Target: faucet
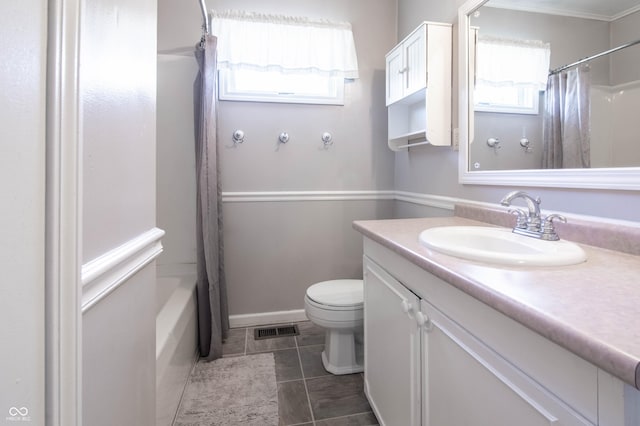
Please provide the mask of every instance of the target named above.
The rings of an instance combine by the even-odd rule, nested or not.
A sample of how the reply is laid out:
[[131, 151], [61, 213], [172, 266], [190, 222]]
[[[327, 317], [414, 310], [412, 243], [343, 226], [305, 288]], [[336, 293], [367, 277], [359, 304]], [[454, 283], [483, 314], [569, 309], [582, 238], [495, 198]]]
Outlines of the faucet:
[[511, 202], [515, 199], [520, 198], [524, 199], [528, 208], [528, 216], [525, 224], [527, 230], [539, 232], [541, 228], [540, 205], [541, 201], [540, 198], [534, 198], [524, 191], [513, 191], [505, 196], [501, 201], [502, 206], [511, 206]]
[[539, 197], [535, 198], [523, 191], [513, 191], [505, 196], [501, 201], [501, 205], [506, 206], [511, 206], [511, 202], [516, 199], [521, 198], [526, 202], [528, 210], [528, 214], [520, 209], [511, 209], [508, 213], [513, 213], [517, 215], [516, 227], [513, 228], [513, 232], [519, 234], [545, 240], [554, 241], [559, 240], [559, 237], [555, 231], [553, 224], [555, 219], [566, 223], [566, 218], [557, 214], [550, 215], [543, 219], [541, 216], [540, 207], [541, 201]]

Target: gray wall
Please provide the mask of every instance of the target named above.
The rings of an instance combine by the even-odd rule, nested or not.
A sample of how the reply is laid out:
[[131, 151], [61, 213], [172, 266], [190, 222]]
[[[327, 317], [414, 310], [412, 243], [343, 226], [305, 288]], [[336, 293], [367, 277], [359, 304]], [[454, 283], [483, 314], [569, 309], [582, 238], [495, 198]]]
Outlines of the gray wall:
[[[640, 61], [637, 59], [640, 55], [640, 44], [627, 48], [610, 55], [611, 61], [611, 78], [610, 85], [616, 85], [626, 83], [638, 80], [640, 75]], [[640, 39], [640, 12], [636, 12], [611, 23], [611, 30], [610, 35], [612, 48], [633, 41]]]
[[[309, 285], [320, 280], [361, 277], [361, 236], [351, 229], [352, 220], [393, 216], [393, 200], [359, 200], [349, 196], [344, 200], [321, 200], [312, 193], [310, 202], [291, 199], [291, 191], [372, 191], [393, 189], [393, 154], [387, 147], [386, 109], [384, 105], [384, 54], [396, 44], [396, 0], [308, 1], [219, 0], [206, 2], [211, 9], [234, 9], [344, 21], [352, 23], [361, 78], [345, 86], [345, 106], [297, 105], [223, 101], [219, 103], [219, 145], [223, 192], [256, 194], [261, 201], [246, 202], [228, 201], [224, 204], [225, 259], [231, 315], [302, 309], [304, 293]], [[192, 46], [199, 40], [201, 20], [196, 2], [185, 3], [178, 0], [160, 0], [158, 4], [158, 50], [163, 51]], [[163, 182], [178, 181], [186, 188], [193, 172], [186, 159], [179, 159], [179, 167], [166, 153], [182, 142], [185, 149], [192, 151], [192, 135], [185, 133], [183, 137], [159, 138], [158, 176]], [[190, 207], [178, 208], [170, 206], [169, 183], [158, 188], [158, 210], [159, 226], [167, 230], [166, 245], [189, 224]], [[180, 246], [180, 254], [169, 247], [159, 262], [165, 264], [195, 261], [192, 248], [177, 241]], [[178, 79], [158, 81], [168, 93], [176, 87], [191, 94], [192, 83], [186, 69]], [[246, 136], [244, 144], [234, 147], [230, 136], [237, 129], [242, 129]], [[321, 136], [324, 131], [332, 132], [334, 143], [328, 150], [322, 147]], [[191, 116], [177, 105], [173, 110], [183, 124], [191, 122]], [[290, 134], [289, 144], [277, 146], [277, 137], [282, 130]], [[264, 201], [264, 192], [277, 192], [283, 201]], [[160, 104], [160, 120], [171, 115], [172, 109]]]
[[[395, 161], [395, 189], [399, 190], [447, 196], [487, 202], [498, 202], [505, 193], [514, 188], [506, 186], [471, 185], [462, 185], [458, 183], [458, 152], [448, 148], [427, 147], [421, 150], [397, 153]], [[573, 213], [639, 221], [640, 195], [638, 191], [523, 188], [535, 194], [540, 195], [543, 201], [543, 208]], [[457, 21], [457, 8], [465, 2], [461, 0], [443, 2], [438, 0], [398, 0], [398, 36], [402, 37], [410, 32], [421, 20], [429, 20], [453, 23]], [[457, 53], [454, 53], [454, 82], [457, 81]], [[453, 108], [456, 118], [458, 109], [457, 98], [454, 94]], [[453, 127], [457, 126], [456, 120]]]
[[[295, 1], [219, 0], [209, 3], [210, 8], [251, 10], [349, 21], [353, 24], [362, 79], [347, 86], [348, 103], [342, 107], [221, 102], [219, 106], [219, 127], [223, 192], [257, 193], [259, 201], [237, 202], [228, 199], [224, 206], [226, 257], [231, 315], [300, 309], [305, 288], [316, 280], [359, 275], [361, 249], [359, 236], [351, 231], [350, 224], [353, 219], [419, 216], [451, 213], [443, 210], [422, 207], [403, 202], [379, 201], [298, 201], [287, 198], [291, 191], [324, 191], [397, 190], [496, 203], [511, 188], [507, 186], [462, 185], [458, 183], [458, 152], [448, 147], [426, 147], [394, 154], [386, 147], [386, 110], [384, 106], [384, 54], [423, 20], [456, 23], [460, 1], [403, 0], [393, 1]], [[525, 188], [543, 197], [543, 208], [591, 215], [636, 220], [640, 202], [637, 192]], [[192, 46], [200, 37], [200, 17], [197, 5], [176, 0], [160, 0], [158, 13], [159, 51]], [[163, 210], [159, 207], [160, 226], [167, 229], [167, 243], [172, 232], [171, 220], [189, 228], [189, 207]], [[160, 155], [158, 172], [188, 185], [192, 168], [178, 166], [169, 168], [171, 160]], [[325, 131], [333, 132], [336, 144], [327, 151], [321, 149], [320, 134]], [[190, 247], [186, 243], [169, 262], [191, 262]], [[232, 147], [231, 134], [236, 129], [245, 130], [246, 143]], [[292, 140], [285, 146], [277, 147], [276, 138], [281, 131], [288, 131]], [[264, 194], [270, 191], [283, 192], [284, 201], [264, 201]], [[191, 84], [187, 71], [182, 81], [166, 81], [190, 92]], [[457, 82], [457, 35], [454, 31], [454, 82]], [[457, 126], [457, 92], [454, 84], [452, 115]], [[192, 150], [192, 135], [184, 134], [183, 144]], [[183, 118], [188, 124], [190, 119], [187, 113]], [[176, 114], [185, 114], [175, 107]]]

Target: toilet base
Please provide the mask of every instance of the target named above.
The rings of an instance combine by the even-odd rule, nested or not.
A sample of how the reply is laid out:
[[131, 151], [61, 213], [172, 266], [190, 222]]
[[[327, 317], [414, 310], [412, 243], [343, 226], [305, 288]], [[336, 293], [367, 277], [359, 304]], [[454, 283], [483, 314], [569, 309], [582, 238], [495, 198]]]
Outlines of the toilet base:
[[321, 355], [323, 366], [329, 372], [336, 375], [359, 373], [364, 371], [363, 356], [362, 333], [356, 333], [352, 330], [346, 330], [334, 329], [332, 330], [327, 330], [325, 336], [325, 348]]

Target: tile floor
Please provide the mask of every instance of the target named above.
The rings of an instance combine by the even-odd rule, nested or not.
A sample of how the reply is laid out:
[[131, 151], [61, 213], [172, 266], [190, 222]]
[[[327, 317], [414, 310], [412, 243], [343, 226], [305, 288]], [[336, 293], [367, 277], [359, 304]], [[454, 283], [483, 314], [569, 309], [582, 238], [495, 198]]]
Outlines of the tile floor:
[[320, 355], [324, 347], [324, 330], [307, 321], [298, 323], [300, 335], [259, 340], [254, 340], [254, 327], [231, 329], [229, 336], [223, 347], [224, 356], [235, 356], [255, 353], [270, 352], [274, 353], [278, 394], [280, 426], [354, 426], [379, 425], [364, 395], [362, 374], [356, 374], [335, 376], [323, 369]]

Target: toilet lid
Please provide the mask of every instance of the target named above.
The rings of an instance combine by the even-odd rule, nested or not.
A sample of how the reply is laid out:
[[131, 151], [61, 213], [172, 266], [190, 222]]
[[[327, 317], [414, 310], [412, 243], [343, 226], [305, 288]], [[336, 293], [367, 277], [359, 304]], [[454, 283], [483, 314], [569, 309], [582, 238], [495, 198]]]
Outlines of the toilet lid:
[[355, 279], [341, 279], [322, 282], [311, 285], [307, 290], [307, 297], [317, 303], [332, 306], [348, 306], [361, 305], [363, 302], [363, 281]]

